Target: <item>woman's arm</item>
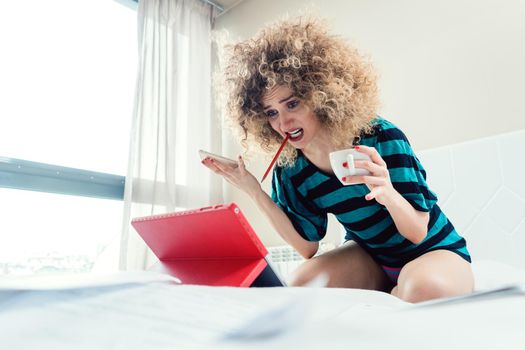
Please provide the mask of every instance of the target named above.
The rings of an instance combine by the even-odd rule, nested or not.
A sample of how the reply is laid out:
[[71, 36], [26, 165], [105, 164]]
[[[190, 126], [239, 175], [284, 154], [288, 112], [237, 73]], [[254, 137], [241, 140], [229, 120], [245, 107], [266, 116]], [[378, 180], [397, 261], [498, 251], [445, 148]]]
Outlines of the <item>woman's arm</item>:
[[353, 184], [366, 184], [371, 191], [365, 197], [366, 201], [374, 199], [379, 203], [385, 206], [389, 212], [400, 234], [415, 244], [417, 244], [424, 240], [428, 232], [428, 228], [429, 214], [415, 209], [400, 193], [396, 191], [391, 182], [387, 165], [374, 147], [359, 146], [354, 149], [370, 156], [371, 161], [359, 160], [355, 160], [355, 167], [367, 169], [372, 175], [354, 176], [347, 177], [346, 182]]
[[282, 210], [282, 209], [277, 206], [268, 195], [268, 194], [261, 189], [258, 193], [255, 193], [252, 198], [261, 212], [262, 211], [271, 223], [273, 227], [286, 242], [296, 249], [297, 252], [306, 259], [313, 257], [318, 250], [319, 244], [318, 242], [310, 242], [301, 237], [292, 224], [290, 220]]
[[319, 246], [318, 242], [311, 242], [304, 239], [296, 230], [290, 220], [286, 215], [272, 200], [267, 193], [263, 191], [258, 181], [251, 173], [246, 170], [243, 160], [240, 156], [238, 162], [239, 167], [231, 167], [213, 159], [205, 159], [202, 163], [216, 173], [222, 176], [229, 182], [250, 196], [260, 211], [264, 214], [278, 234], [302, 256], [307, 259], [313, 257], [317, 251]]
[[399, 192], [392, 188], [393, 191], [383, 196], [382, 203], [388, 210], [399, 232], [406, 238], [415, 244], [417, 244], [423, 241], [427, 235], [429, 218], [429, 213], [416, 210]]

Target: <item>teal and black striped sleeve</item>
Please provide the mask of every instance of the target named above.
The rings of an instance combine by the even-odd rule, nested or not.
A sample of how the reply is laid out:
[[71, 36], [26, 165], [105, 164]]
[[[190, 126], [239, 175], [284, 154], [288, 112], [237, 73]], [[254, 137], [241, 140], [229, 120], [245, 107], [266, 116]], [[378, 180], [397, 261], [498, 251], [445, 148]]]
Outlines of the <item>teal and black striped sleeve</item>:
[[377, 143], [375, 146], [381, 156], [385, 161], [389, 170], [391, 181], [395, 189], [418, 211], [429, 212], [437, 201], [437, 197], [429, 188], [426, 181], [426, 173], [422, 165], [416, 156], [404, 133], [399, 128], [392, 128], [380, 130], [377, 135]]
[[320, 241], [326, 235], [327, 223], [327, 217], [326, 213], [322, 212], [305, 199], [293, 185], [288, 177], [283, 174], [282, 168], [276, 166], [273, 173], [272, 182], [272, 192], [271, 199], [280, 207], [290, 220], [296, 230], [305, 240], [312, 241]]

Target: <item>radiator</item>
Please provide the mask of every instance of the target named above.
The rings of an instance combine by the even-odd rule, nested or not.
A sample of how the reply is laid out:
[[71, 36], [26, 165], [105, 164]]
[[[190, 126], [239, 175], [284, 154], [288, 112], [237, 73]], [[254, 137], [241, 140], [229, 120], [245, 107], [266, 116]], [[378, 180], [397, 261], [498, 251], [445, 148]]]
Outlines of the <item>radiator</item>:
[[286, 281], [291, 274], [305, 259], [297, 253], [294, 249], [289, 246], [277, 246], [266, 248], [268, 249], [273, 266]]
[[[268, 247], [267, 249], [269, 253], [271, 262], [273, 266], [286, 281], [289, 277], [298, 266], [306, 260], [291, 247], [289, 246], [275, 246], [273, 247]], [[326, 243], [322, 242], [319, 247], [319, 250], [316, 256], [334, 248], [334, 244], [330, 243]]]

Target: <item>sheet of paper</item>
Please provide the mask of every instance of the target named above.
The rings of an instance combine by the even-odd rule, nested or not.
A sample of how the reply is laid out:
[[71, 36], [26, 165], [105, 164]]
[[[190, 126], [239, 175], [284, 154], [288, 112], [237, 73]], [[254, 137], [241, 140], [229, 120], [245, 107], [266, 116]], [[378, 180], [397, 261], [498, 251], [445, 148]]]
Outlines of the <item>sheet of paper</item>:
[[300, 292], [283, 299], [280, 304], [267, 308], [225, 335], [224, 340], [231, 340], [250, 341], [277, 337], [295, 331], [309, 324], [316, 324], [331, 323], [335, 321], [344, 322], [346, 318], [353, 320], [363, 317], [374, 316], [411, 307], [413, 304], [406, 303], [388, 294], [375, 291], [351, 289], [329, 289], [316, 287], [318, 288], [300, 289]]
[[148, 271], [127, 271], [123, 272], [100, 274], [93, 273], [77, 274], [36, 275], [32, 276], [6, 276], [0, 277], [0, 292], [4, 291], [43, 290], [75, 289], [86, 288], [94, 288], [133, 284], [139, 284], [155, 282], [168, 282], [179, 283], [180, 281], [174, 277], [165, 274]]
[[525, 297], [516, 296], [493, 299], [472, 303], [448, 305], [437, 308], [414, 308], [410, 307], [378, 313], [374, 307], [372, 312], [361, 312], [364, 305], [348, 306], [340, 318], [331, 318], [322, 322], [306, 322], [303, 327], [284, 333], [279, 336], [257, 341], [231, 341], [217, 345], [214, 350], [248, 350], [289, 349], [312, 350], [326, 349], [337, 350], [357, 349], [362, 350], [392, 349], [415, 350], [473, 349], [478, 350], [504, 349], [509, 350], [523, 350], [525, 346], [525, 333], [522, 328], [525, 321]]
[[259, 313], [236, 328], [224, 334], [224, 340], [254, 340], [277, 336], [292, 329], [299, 327], [308, 319], [310, 309], [309, 304], [320, 288], [326, 288], [329, 277], [325, 274], [321, 274], [305, 285], [306, 289], [302, 294], [286, 300], [281, 304], [265, 310]]
[[510, 285], [503, 287], [479, 291], [463, 295], [447, 298], [436, 299], [414, 305], [414, 307], [420, 308], [429, 307], [436, 307], [453, 304], [458, 304], [470, 302], [477, 302], [485, 300], [517, 296], [525, 296], [525, 284], [517, 284], [513, 285]]
[[309, 294], [306, 305], [309, 309], [305, 319], [290, 318], [289, 322], [302, 322], [299, 328], [285, 329], [279, 337], [269, 337], [279, 339], [284, 334], [295, 332], [312, 323], [325, 324], [333, 317], [366, 299], [369, 294], [376, 295], [386, 308], [394, 308], [399, 306], [395, 298], [383, 293], [357, 290], [293, 288], [236, 288], [154, 284], [107, 289], [103, 292], [97, 289], [81, 289], [40, 292], [28, 291], [16, 294], [6, 303], [0, 305], [0, 343], [7, 348], [26, 349], [42, 348], [65, 349], [80, 349], [111, 348], [131, 350], [136, 349], [202, 349], [234, 346], [241, 343], [224, 342], [224, 336], [272, 309], [277, 311], [274, 317], [280, 317], [279, 307], [284, 307], [281, 312], [289, 312], [285, 305], [305, 293]]
[[[525, 348], [525, 333], [522, 328], [525, 321], [525, 295], [521, 286], [516, 285], [461, 297], [444, 299], [434, 303], [436, 307], [420, 307], [416, 304], [398, 302], [383, 293], [365, 291], [347, 294], [355, 302], [348, 304], [342, 303], [340, 298], [334, 296], [332, 289], [328, 294], [321, 290], [318, 295], [324, 295], [340, 305], [341, 310], [336, 316], [332, 313], [325, 319], [311, 319], [288, 332], [283, 332], [279, 336], [249, 341], [239, 338], [229, 338], [228, 342], [219, 344], [215, 350], [229, 350], [244, 349], [257, 350], [297, 348], [304, 350], [324, 348], [335, 349], [370, 349], [398, 348], [406, 350], [419, 350], [423, 348], [433, 350], [464, 348], [480, 350], [491, 350], [496, 348], [518, 350]], [[347, 290], [335, 291], [344, 294]], [[312, 305], [319, 304], [315, 300]]]

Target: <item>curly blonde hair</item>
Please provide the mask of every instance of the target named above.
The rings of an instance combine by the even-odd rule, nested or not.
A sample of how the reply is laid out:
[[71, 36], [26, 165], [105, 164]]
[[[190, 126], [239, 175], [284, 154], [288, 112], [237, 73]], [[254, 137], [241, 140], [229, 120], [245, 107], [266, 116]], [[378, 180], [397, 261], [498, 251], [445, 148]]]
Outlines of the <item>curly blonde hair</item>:
[[[343, 39], [328, 33], [326, 24], [319, 19], [300, 17], [294, 20], [282, 20], [261, 30], [254, 38], [225, 47], [226, 53], [225, 65], [222, 70], [222, 92], [225, 96], [225, 120], [240, 137], [242, 146], [246, 155], [252, 147], [267, 155], [273, 155], [282, 141], [282, 137], [271, 127], [263, 111], [261, 100], [264, 94], [276, 84], [288, 86], [295, 96], [310, 105], [323, 126], [329, 129], [335, 146], [342, 148], [350, 146], [358, 135], [371, 131], [371, 122], [376, 116], [378, 105], [377, 77], [371, 64]], [[297, 150], [289, 144], [283, 150], [277, 163], [282, 166], [293, 164], [297, 156]]]

